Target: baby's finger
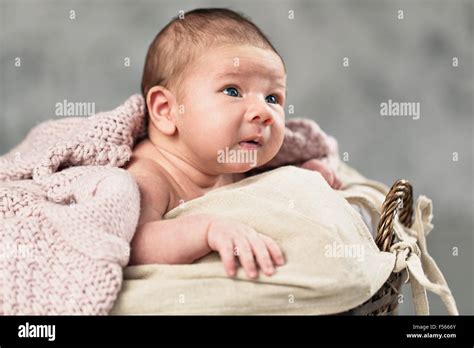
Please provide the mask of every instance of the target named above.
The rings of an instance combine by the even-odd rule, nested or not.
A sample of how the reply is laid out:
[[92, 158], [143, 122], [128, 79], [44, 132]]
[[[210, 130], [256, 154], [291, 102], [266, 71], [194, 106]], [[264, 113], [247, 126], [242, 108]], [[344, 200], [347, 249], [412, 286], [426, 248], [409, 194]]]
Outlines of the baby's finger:
[[258, 235], [248, 236], [248, 239], [251, 246], [256, 259], [258, 264], [265, 274], [269, 276], [273, 274], [275, 270], [270, 256], [265, 243]]
[[261, 235], [262, 240], [264, 241], [275, 264], [279, 265], [280, 266], [284, 265], [285, 262], [283, 254], [280, 248], [276, 242], [271, 238], [265, 235]]
[[234, 277], [236, 272], [236, 262], [234, 252], [233, 244], [231, 240], [221, 242], [218, 249], [224, 266], [224, 268], [229, 277]]
[[324, 178], [328, 183], [331, 187], [333, 185], [334, 177], [334, 175], [327, 165], [320, 161], [316, 159], [312, 159], [307, 161], [300, 167], [302, 168], [319, 172]]
[[236, 247], [237, 255], [239, 258], [240, 262], [246, 273], [249, 278], [255, 278], [257, 275], [257, 270], [254, 258], [250, 244], [246, 238], [239, 238], [233, 241]]
[[334, 179], [333, 188], [337, 190], [338, 190], [342, 187], [343, 183], [342, 182], [337, 175], [334, 175]]
[[306, 161], [301, 165], [301, 169], [302, 168], [315, 171], [319, 171], [326, 166], [323, 163], [317, 159], [311, 159]]
[[325, 168], [321, 170], [321, 173], [329, 185], [330, 186], [332, 187], [334, 183], [334, 173], [329, 169], [325, 167]]

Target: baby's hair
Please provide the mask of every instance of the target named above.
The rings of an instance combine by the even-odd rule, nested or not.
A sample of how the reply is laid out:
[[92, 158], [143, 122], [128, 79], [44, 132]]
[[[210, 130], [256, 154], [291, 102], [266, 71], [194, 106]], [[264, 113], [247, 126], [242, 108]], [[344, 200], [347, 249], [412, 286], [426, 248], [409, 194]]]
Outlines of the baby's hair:
[[178, 97], [179, 85], [183, 80], [188, 69], [193, 64], [193, 60], [203, 52], [211, 48], [227, 44], [243, 44], [271, 50], [281, 57], [269, 40], [258, 27], [243, 15], [231, 10], [223, 8], [206, 8], [202, 9], [196, 9], [175, 17], [159, 32], [150, 45], [146, 58], [141, 85], [142, 94], [146, 98], [149, 90], [154, 86], [161, 85], [173, 92]]

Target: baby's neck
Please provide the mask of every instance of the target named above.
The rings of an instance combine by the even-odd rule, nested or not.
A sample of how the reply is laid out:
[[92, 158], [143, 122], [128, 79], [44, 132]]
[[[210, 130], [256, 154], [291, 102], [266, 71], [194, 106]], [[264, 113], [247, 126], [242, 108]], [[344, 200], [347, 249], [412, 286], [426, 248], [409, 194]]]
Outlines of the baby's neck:
[[204, 195], [207, 192], [222, 186], [241, 180], [244, 176], [243, 174], [226, 174], [212, 175], [205, 173], [183, 159], [169, 151], [162, 148], [153, 143], [150, 139], [145, 139], [139, 144], [135, 150], [139, 151], [147, 157], [162, 167], [173, 179], [181, 191], [196, 197]]

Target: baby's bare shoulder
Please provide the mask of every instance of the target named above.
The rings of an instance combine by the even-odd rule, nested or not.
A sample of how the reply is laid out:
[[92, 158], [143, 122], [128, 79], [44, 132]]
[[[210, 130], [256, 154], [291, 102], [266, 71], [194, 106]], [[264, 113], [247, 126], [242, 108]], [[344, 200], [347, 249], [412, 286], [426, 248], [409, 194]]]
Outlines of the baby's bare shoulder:
[[134, 177], [139, 187], [141, 202], [141, 208], [140, 217], [138, 225], [140, 225], [150, 221], [161, 220], [163, 215], [166, 213], [170, 200], [170, 183], [167, 177], [161, 168], [151, 160], [145, 159], [132, 159], [131, 163], [126, 168]]

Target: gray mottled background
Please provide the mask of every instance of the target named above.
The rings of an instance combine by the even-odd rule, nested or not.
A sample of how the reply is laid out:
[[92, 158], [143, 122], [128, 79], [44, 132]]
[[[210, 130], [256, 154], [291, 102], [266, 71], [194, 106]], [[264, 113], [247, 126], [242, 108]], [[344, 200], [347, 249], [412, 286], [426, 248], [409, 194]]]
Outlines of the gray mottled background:
[[[133, 93], [138, 93], [144, 59], [149, 43], [156, 34], [178, 11], [204, 7], [226, 7], [243, 12], [266, 32], [284, 58], [288, 69], [288, 105], [294, 105], [295, 116], [312, 118], [338, 139], [341, 153], [348, 155], [347, 163], [369, 177], [390, 185], [398, 178], [406, 178], [413, 183], [416, 195], [425, 194], [434, 201], [434, 229], [428, 238], [428, 246], [450, 285], [462, 314], [474, 314], [473, 255], [473, 1], [152, 1], [20, 1], [0, 0], [0, 153], [4, 153], [20, 141], [35, 124], [55, 116], [55, 104], [63, 100], [96, 103], [96, 111], [111, 109]], [[388, 100], [421, 102], [420, 120], [380, 116], [380, 104]], [[413, 314], [409, 287], [405, 287], [401, 314]], [[445, 314], [440, 299], [430, 295], [432, 314]], [[15, 57], [21, 57], [22, 67], [14, 67]], [[459, 57], [459, 67], [452, 67], [452, 57]], [[396, 19], [399, 9], [404, 10], [404, 20]], [[343, 57], [349, 57], [349, 67], [342, 67]], [[125, 57], [130, 57], [131, 67], [124, 67]], [[76, 19], [69, 18], [71, 8], [76, 12]], [[294, 11], [294, 19], [287, 18], [290, 10]], [[458, 153], [458, 161], [453, 161], [453, 152]], [[458, 248], [458, 255], [453, 255], [453, 248]]]

